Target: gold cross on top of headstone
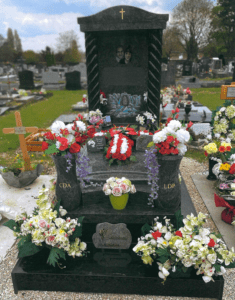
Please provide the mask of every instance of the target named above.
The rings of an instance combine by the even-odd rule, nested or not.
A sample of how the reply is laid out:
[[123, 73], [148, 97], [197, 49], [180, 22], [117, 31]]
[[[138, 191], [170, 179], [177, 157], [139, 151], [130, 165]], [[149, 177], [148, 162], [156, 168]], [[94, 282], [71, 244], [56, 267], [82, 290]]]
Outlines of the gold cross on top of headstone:
[[126, 11], [123, 11], [123, 7], [122, 10], [118, 13], [121, 13], [122, 15], [122, 19], [123, 21], [123, 13]]
[[35, 133], [38, 131], [38, 127], [23, 127], [22, 124], [20, 113], [21, 112], [17, 111], [15, 113], [15, 118], [17, 127], [13, 128], [5, 128], [3, 129], [3, 133], [8, 134], [14, 133], [19, 135], [20, 145], [22, 152], [24, 163], [25, 170], [31, 170], [30, 158], [27, 151], [27, 147], [26, 142], [24, 136], [25, 133], [29, 133], [30, 132]]

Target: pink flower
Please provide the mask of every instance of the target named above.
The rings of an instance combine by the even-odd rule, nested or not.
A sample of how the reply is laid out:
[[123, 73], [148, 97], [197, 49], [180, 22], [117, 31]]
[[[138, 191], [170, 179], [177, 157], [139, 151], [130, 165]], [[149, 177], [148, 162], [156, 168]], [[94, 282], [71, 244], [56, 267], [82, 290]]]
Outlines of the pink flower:
[[128, 193], [130, 191], [130, 187], [126, 184], [124, 183], [122, 183], [119, 185], [123, 192], [124, 193]]
[[119, 187], [117, 186], [113, 188], [112, 193], [114, 196], [121, 196], [122, 194], [122, 189]]
[[136, 189], [134, 185], [131, 185], [130, 192], [132, 193], [136, 193]]
[[46, 243], [48, 244], [52, 244], [54, 242], [55, 238], [55, 236], [50, 236], [46, 238]]
[[43, 228], [46, 227], [47, 224], [45, 220], [44, 221], [43, 219], [39, 221], [39, 226]]

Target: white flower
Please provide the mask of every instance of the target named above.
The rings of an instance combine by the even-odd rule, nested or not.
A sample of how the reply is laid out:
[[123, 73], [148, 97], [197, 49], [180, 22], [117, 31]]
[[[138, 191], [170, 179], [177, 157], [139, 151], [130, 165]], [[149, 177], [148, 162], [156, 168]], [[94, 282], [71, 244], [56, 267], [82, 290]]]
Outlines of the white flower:
[[208, 134], [206, 138], [206, 139], [211, 140], [212, 139], [212, 135], [210, 134]]
[[219, 133], [215, 133], [215, 138], [220, 138], [220, 134]]
[[171, 232], [167, 232], [165, 235], [165, 239], [169, 241], [170, 240], [172, 235], [171, 236]]
[[210, 282], [212, 279], [212, 277], [208, 276], [203, 276], [202, 278], [206, 284], [207, 283]]
[[175, 132], [178, 128], [179, 130], [182, 126], [180, 122], [176, 120], [171, 120], [167, 126], [168, 127], [174, 130]]
[[59, 212], [61, 216], [65, 216], [67, 214], [67, 210], [63, 209], [62, 205], [59, 209]]
[[161, 131], [154, 134], [153, 137], [153, 142], [157, 144], [158, 143], [165, 141], [167, 137], [166, 132], [163, 130], [161, 130]]
[[220, 268], [220, 272], [217, 272], [218, 275], [222, 275], [226, 273], [226, 269], [222, 266]]
[[65, 124], [61, 121], [55, 121], [51, 126], [51, 132], [57, 134], [55, 135], [60, 135], [60, 129], [65, 129]]
[[73, 134], [76, 132], [71, 128], [75, 125], [74, 124], [70, 124], [72, 123], [65, 125], [65, 128], [70, 132], [68, 133]]
[[86, 126], [84, 122], [80, 121], [76, 121], [76, 124], [79, 130], [80, 131], [84, 131], [82, 132], [86, 131]]
[[179, 155], [183, 155], [182, 156], [187, 152], [187, 148], [183, 143], [179, 143], [177, 147], [178, 151], [179, 151]]
[[81, 242], [80, 245], [80, 249], [83, 251], [86, 249], [87, 245], [85, 242]]
[[134, 185], [131, 185], [130, 189], [130, 193], [136, 193], [136, 189]]
[[105, 192], [105, 195], [111, 195], [112, 191], [111, 189], [107, 189], [103, 192]]
[[190, 136], [189, 132], [183, 129], [181, 129], [176, 132], [177, 138], [178, 139], [180, 143], [185, 143], [189, 141], [190, 137]]

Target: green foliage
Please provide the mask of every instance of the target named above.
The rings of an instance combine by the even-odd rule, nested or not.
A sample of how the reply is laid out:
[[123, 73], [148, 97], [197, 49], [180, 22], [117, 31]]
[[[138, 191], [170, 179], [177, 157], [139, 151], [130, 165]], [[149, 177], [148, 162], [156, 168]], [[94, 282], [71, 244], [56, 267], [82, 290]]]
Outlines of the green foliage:
[[20, 240], [18, 244], [18, 249], [24, 245], [24, 243], [32, 241], [31, 240], [31, 236], [29, 233], [27, 236], [23, 236]]
[[[3, 226], [5, 226], [16, 232], [20, 232], [20, 228], [18, 224], [13, 220], [12, 219], [8, 221], [3, 224]], [[15, 230], [14, 228], [15, 226]]]
[[76, 226], [75, 231], [73, 233], [69, 238], [70, 242], [76, 241], [75, 240], [76, 238], [81, 236], [82, 234], [82, 224], [84, 217], [79, 217], [78, 220], [78, 225], [80, 222], [80, 226]]
[[59, 199], [56, 204], [54, 208], [55, 211], [57, 211], [57, 216], [59, 216], [59, 211], [61, 199]]
[[47, 155], [53, 154], [61, 152], [57, 149], [55, 144], [52, 145], [51, 144], [48, 148], [48, 149], [45, 150], [45, 154], [49, 154]]
[[143, 235], [145, 235], [149, 233], [151, 229], [151, 226], [150, 225], [146, 223], [146, 224], [143, 225], [141, 229], [142, 236]]
[[159, 248], [157, 249], [156, 249], [155, 253], [156, 251], [156, 253], [159, 257], [156, 259], [163, 264], [168, 260], [171, 255], [167, 250], [166, 248]]
[[59, 262], [57, 261], [61, 258], [65, 260], [66, 260], [65, 253], [66, 252], [62, 249], [56, 248], [52, 248], [50, 251], [50, 253], [48, 257], [47, 263], [53, 266], [54, 268], [55, 266], [55, 264]]
[[175, 225], [174, 223], [176, 230], [177, 230], [182, 227], [184, 226], [183, 221], [182, 221], [184, 217], [183, 216], [181, 213], [181, 210], [177, 210], [179, 211], [176, 211], [174, 215], [175, 217], [175, 223], [174, 221]]
[[38, 54], [31, 50], [28, 50], [23, 52], [23, 56], [25, 60], [26, 64], [35, 64], [39, 62], [40, 60], [39, 54]]
[[137, 161], [136, 157], [132, 155], [130, 157], [130, 161], [135, 162]]
[[114, 159], [113, 158], [109, 160], [109, 166], [111, 166], [111, 165], [114, 161]]
[[41, 252], [42, 247], [38, 246], [37, 247], [34, 243], [30, 242], [25, 242], [20, 246], [18, 246], [19, 252], [18, 257], [20, 258], [33, 255], [39, 252], [40, 250]]

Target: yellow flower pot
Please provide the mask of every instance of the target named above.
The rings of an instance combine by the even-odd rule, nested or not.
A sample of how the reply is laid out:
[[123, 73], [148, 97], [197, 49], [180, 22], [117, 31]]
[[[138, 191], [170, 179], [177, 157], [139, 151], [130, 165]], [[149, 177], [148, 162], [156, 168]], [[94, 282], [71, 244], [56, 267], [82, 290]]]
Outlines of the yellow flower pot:
[[121, 210], [125, 208], [127, 204], [129, 196], [129, 193], [126, 193], [121, 196], [117, 196], [109, 195], [110, 200], [112, 207], [116, 210]]

